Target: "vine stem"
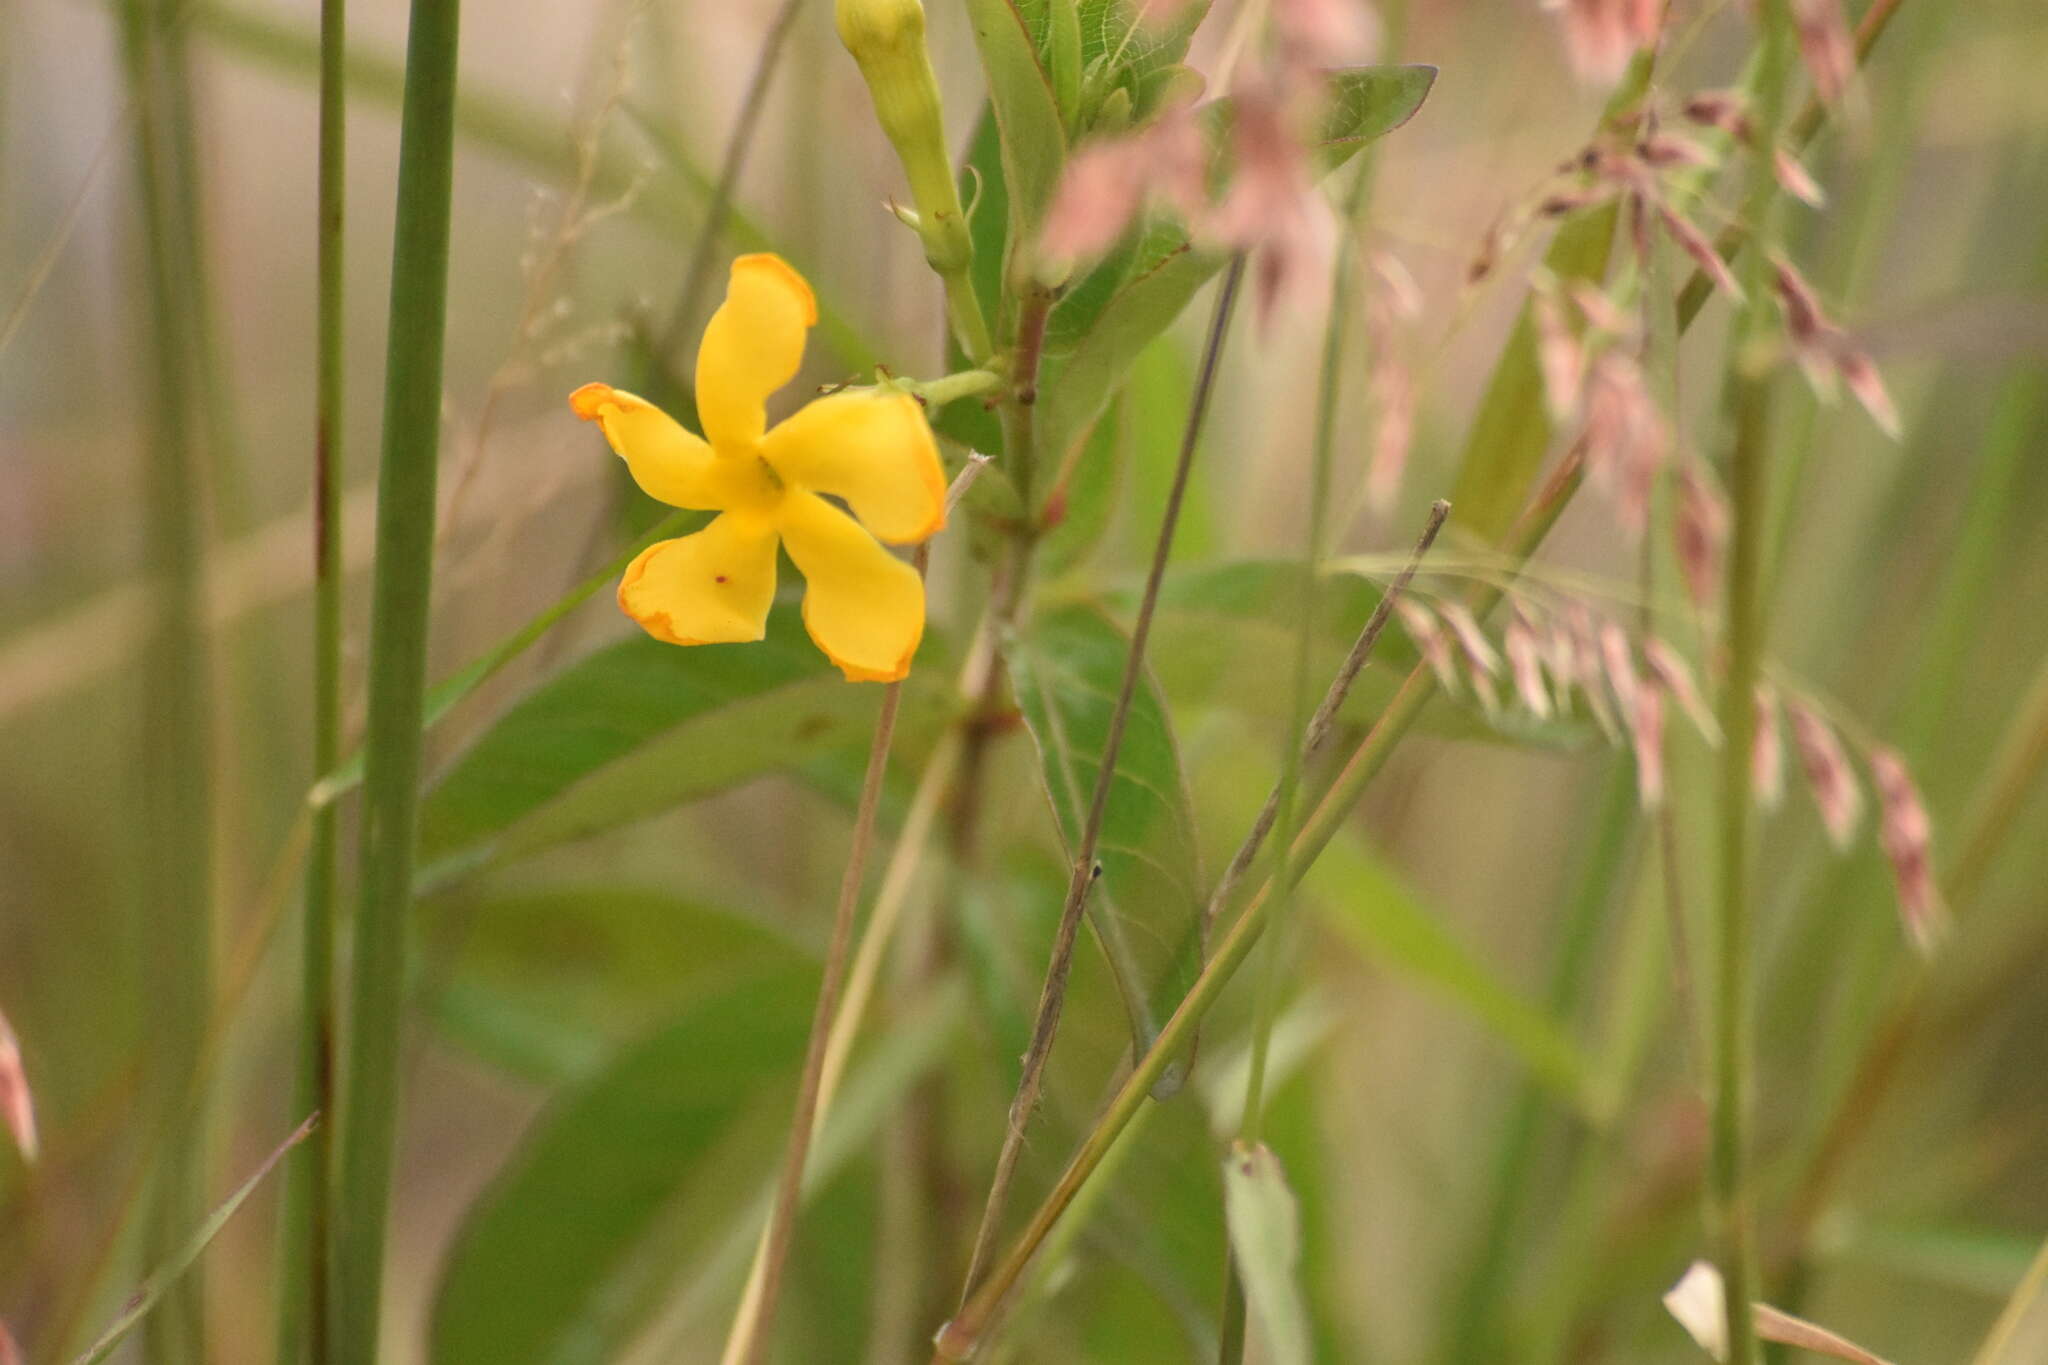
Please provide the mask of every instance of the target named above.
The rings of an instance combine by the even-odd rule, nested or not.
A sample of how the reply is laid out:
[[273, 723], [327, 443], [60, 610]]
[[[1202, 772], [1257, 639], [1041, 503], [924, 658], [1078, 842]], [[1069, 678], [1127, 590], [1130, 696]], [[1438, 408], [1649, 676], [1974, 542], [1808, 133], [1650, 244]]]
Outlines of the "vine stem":
[[[1018, 1082], [963, 1287], [963, 1302], [978, 1283], [1001, 1220], [1026, 1131], [1041, 1094], [1045, 1069], [1057, 1032], [1078, 930], [1089, 891], [1097, 876], [1096, 854], [1126, 724], [1144, 662], [1145, 650], [1200, 438], [1245, 267], [1244, 252], [1232, 256], [1219, 289], [1175, 469], [1141, 602], [1134, 620], [1130, 645], [1085, 820], [1074, 852], [1069, 881]], [[1028, 408], [1029, 393], [1018, 395], [1020, 406]]]
[[381, 1291], [397, 1111], [400, 1034], [406, 987], [406, 919], [412, 899], [433, 552], [450, 223], [459, 0], [413, 0], [410, 16], [391, 284], [370, 651], [362, 833], [360, 842], [361, 898], [356, 926], [349, 1020], [349, 1069], [338, 1144], [338, 1178], [334, 1208], [333, 1359], [343, 1365], [372, 1365], [377, 1360]]

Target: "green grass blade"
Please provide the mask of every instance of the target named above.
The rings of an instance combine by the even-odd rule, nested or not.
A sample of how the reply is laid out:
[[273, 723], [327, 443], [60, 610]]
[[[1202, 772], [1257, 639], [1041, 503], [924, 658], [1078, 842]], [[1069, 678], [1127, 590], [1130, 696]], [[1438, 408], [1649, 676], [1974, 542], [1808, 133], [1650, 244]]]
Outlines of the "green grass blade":
[[184, 1282], [188, 1271], [236, 1212], [287, 1153], [300, 1143], [318, 1126], [320, 1115], [311, 1115], [264, 1159], [254, 1172], [192, 1232], [167, 1260], [141, 1284], [113, 1322], [91, 1346], [74, 1359], [73, 1365], [96, 1365], [109, 1357], [130, 1332], [156, 1308], [172, 1288]]

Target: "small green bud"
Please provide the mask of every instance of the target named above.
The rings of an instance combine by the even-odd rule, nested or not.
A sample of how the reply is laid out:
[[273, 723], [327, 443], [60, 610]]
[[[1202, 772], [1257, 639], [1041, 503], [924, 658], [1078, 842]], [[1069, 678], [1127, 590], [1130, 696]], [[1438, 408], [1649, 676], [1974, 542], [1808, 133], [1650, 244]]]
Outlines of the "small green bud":
[[895, 149], [906, 174], [917, 211], [916, 222], [929, 263], [942, 274], [964, 270], [971, 257], [971, 239], [960, 203], [946, 135], [937, 81], [925, 43], [925, 14], [920, 0], [836, 0], [835, 16], [841, 40], [858, 65], [871, 95], [878, 121]]
[[1118, 134], [1128, 129], [1132, 120], [1133, 107], [1129, 91], [1122, 87], [1117, 87], [1103, 100], [1094, 120], [1093, 131], [1106, 135]]

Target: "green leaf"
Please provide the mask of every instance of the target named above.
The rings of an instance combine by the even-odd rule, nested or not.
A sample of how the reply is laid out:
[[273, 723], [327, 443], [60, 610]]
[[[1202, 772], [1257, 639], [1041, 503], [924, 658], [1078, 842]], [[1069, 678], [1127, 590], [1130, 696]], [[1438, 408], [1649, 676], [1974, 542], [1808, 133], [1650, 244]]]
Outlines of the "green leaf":
[[[1203, 893], [1192, 812], [1176, 743], [1161, 694], [1148, 675], [1141, 677], [1129, 711], [1097, 846], [1103, 874], [1089, 894], [1089, 916], [1117, 981], [1139, 1050], [1149, 1044], [1164, 1009], [1181, 999], [1199, 970]], [[1089, 605], [1042, 612], [1010, 655], [1011, 674], [1021, 710], [1039, 753], [1042, 777], [1069, 851], [1081, 836], [1129, 649], [1128, 637], [1105, 613]]]
[[1234, 1261], [1243, 1286], [1248, 1316], [1266, 1347], [1265, 1358], [1274, 1365], [1310, 1365], [1313, 1355], [1310, 1321], [1300, 1286], [1301, 1227], [1299, 1210], [1277, 1157], [1264, 1144], [1235, 1144], [1223, 1166], [1224, 1201]]
[[438, 1011], [441, 1028], [484, 1058], [537, 1082], [556, 1083], [581, 1075], [715, 984], [772, 969], [794, 969], [808, 954], [780, 933], [732, 912], [647, 888], [599, 885], [487, 894], [446, 906], [443, 915], [461, 924], [460, 949]]
[[1184, 59], [1193, 36], [1210, 9], [1210, 0], [1190, 0], [1165, 22], [1142, 16], [1141, 6], [1129, 0], [1018, 0], [1017, 9], [1049, 69], [1058, 70], [1060, 46], [1070, 40], [1062, 30], [1071, 23], [1078, 52], [1076, 70], [1087, 74], [1080, 93], [1080, 124], [1089, 124], [1113, 90], [1126, 92], [1134, 119], [1141, 122], [1155, 109], [1172, 73]]
[[1000, 135], [1001, 163], [1008, 192], [1009, 241], [1013, 246], [1036, 230], [1056, 188], [1066, 156], [1066, 137], [1051, 79], [1040, 61], [1039, 52], [1015, 0], [966, 0], [970, 21], [987, 79], [993, 116]]
[[[691, 1009], [557, 1104], [536, 1123], [506, 1170], [472, 1209], [444, 1268], [431, 1328], [433, 1365], [515, 1360], [543, 1365], [590, 1365], [622, 1359], [658, 1310], [664, 1323], [695, 1326], [712, 1314], [729, 1313], [771, 1198], [815, 975], [757, 977]], [[812, 1148], [803, 1183], [807, 1198], [849, 1165], [953, 1044], [964, 1016], [965, 991], [956, 979], [903, 1006], [891, 1027], [858, 1054]]]
[[[1071, 289], [1054, 313], [1048, 331], [1045, 396], [1040, 409], [1041, 439], [1053, 458], [1063, 458], [1085, 434], [1146, 345], [1163, 332], [1225, 261], [1225, 254], [1195, 246], [1186, 227], [1168, 215], [1154, 214]], [[1424, 102], [1437, 72], [1428, 65], [1353, 68], [1330, 73], [1331, 107], [1315, 149], [1322, 170], [1334, 170], [1366, 144], [1405, 123]], [[1219, 161], [1227, 160], [1231, 104], [1226, 98], [1203, 107], [1204, 123]]]
[[[771, 611], [766, 640], [755, 643], [681, 648], [638, 636], [599, 650], [529, 693], [474, 743], [427, 797], [422, 818], [422, 863], [432, 865], [437, 880], [495, 857], [515, 856], [595, 833], [802, 761], [838, 744], [860, 742], [868, 731], [881, 691], [846, 683], [805, 636], [794, 604]], [[931, 662], [940, 652], [929, 635], [913, 686], [925, 694], [943, 686], [944, 665]]]
[[623, 1329], [607, 1319], [613, 1282], [631, 1261], [635, 1246], [659, 1232], [665, 1210], [693, 1184], [731, 1175], [716, 1149], [744, 1130], [743, 1117], [766, 1098], [781, 1100], [802, 1054], [816, 979], [811, 972], [783, 972], [742, 983], [700, 1001], [539, 1118], [509, 1165], [469, 1212], [445, 1266], [433, 1313], [431, 1343], [434, 1365], [481, 1365], [514, 1360], [542, 1365], [596, 1365]]
[[1513, 991], [1451, 935], [1374, 854], [1352, 837], [1333, 839], [1310, 871], [1303, 885], [1319, 906], [1325, 924], [1359, 953], [1399, 977], [1431, 989], [1474, 1019], [1516, 1055], [1538, 1082], [1595, 1122], [1603, 1121], [1608, 1105], [1592, 1083], [1590, 1066], [1581, 1049], [1547, 1015]]

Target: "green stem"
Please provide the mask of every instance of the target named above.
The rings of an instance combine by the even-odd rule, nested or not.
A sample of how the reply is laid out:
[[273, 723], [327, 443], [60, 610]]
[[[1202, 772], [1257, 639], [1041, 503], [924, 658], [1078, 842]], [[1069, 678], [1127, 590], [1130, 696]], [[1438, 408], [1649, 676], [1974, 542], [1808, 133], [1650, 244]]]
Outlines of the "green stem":
[[[1719, 798], [1717, 966], [1712, 1018], [1711, 1121], [1708, 1206], [1723, 1284], [1729, 1365], [1754, 1365], [1758, 1357], [1753, 1304], [1759, 1290], [1749, 1153], [1754, 1042], [1751, 760], [1756, 720], [1754, 698], [1765, 644], [1760, 582], [1767, 527], [1772, 377], [1759, 354], [1771, 337], [1761, 302], [1770, 285], [1765, 251], [1748, 253], [1745, 284], [1752, 302], [1731, 340], [1730, 395], [1734, 429], [1726, 476], [1730, 495], [1731, 534], [1725, 581], [1725, 613]], [[1791, 56], [1790, 18], [1784, 0], [1772, 0], [1761, 10], [1757, 76], [1757, 139], [1744, 215], [1754, 243], [1769, 244], [1777, 193], [1771, 158], [1781, 125]]]
[[452, 172], [459, 0], [414, 0], [411, 13], [393, 255], [370, 656], [363, 828], [359, 853], [361, 896], [356, 932], [349, 1028], [350, 1049], [336, 1199], [333, 1358], [342, 1365], [372, 1365], [378, 1355], [379, 1306], [398, 1096], [397, 1089], [406, 917], [411, 898], [434, 529]]
[[929, 408], [938, 408], [955, 401], [992, 392], [1000, 388], [1005, 382], [1002, 375], [990, 369], [968, 369], [932, 380], [904, 382], [903, 386], [917, 397]]
[[[164, 1261], [205, 1213], [204, 1102], [195, 1089], [211, 991], [211, 846], [213, 834], [208, 664], [202, 623], [203, 515], [198, 496], [201, 483], [193, 441], [195, 378], [191, 365], [196, 330], [174, 216], [178, 198], [172, 188], [169, 13], [147, 0], [132, 0], [121, 10], [124, 63], [136, 108], [137, 169], [154, 361], [154, 406], [143, 486], [157, 625], [143, 669], [143, 840], [148, 905], [141, 915], [153, 1003], [147, 1051], [157, 1177], [145, 1227], [144, 1256], [151, 1264]], [[147, 1356], [158, 1363], [205, 1360], [202, 1287], [198, 1275], [186, 1275], [173, 1286], [146, 1325]]]
[[[314, 615], [313, 764], [317, 775], [329, 773], [339, 759], [341, 742], [343, 441], [345, 109], [345, 0], [322, 0], [317, 183], [316, 387], [313, 449]], [[339, 887], [338, 811], [330, 804], [314, 809], [306, 874], [301, 973], [301, 1028], [294, 1112], [322, 1117], [287, 1167], [277, 1352], [280, 1365], [323, 1365], [329, 1359], [331, 1180], [331, 1119], [334, 1113], [335, 1043], [333, 972], [334, 907]]]

